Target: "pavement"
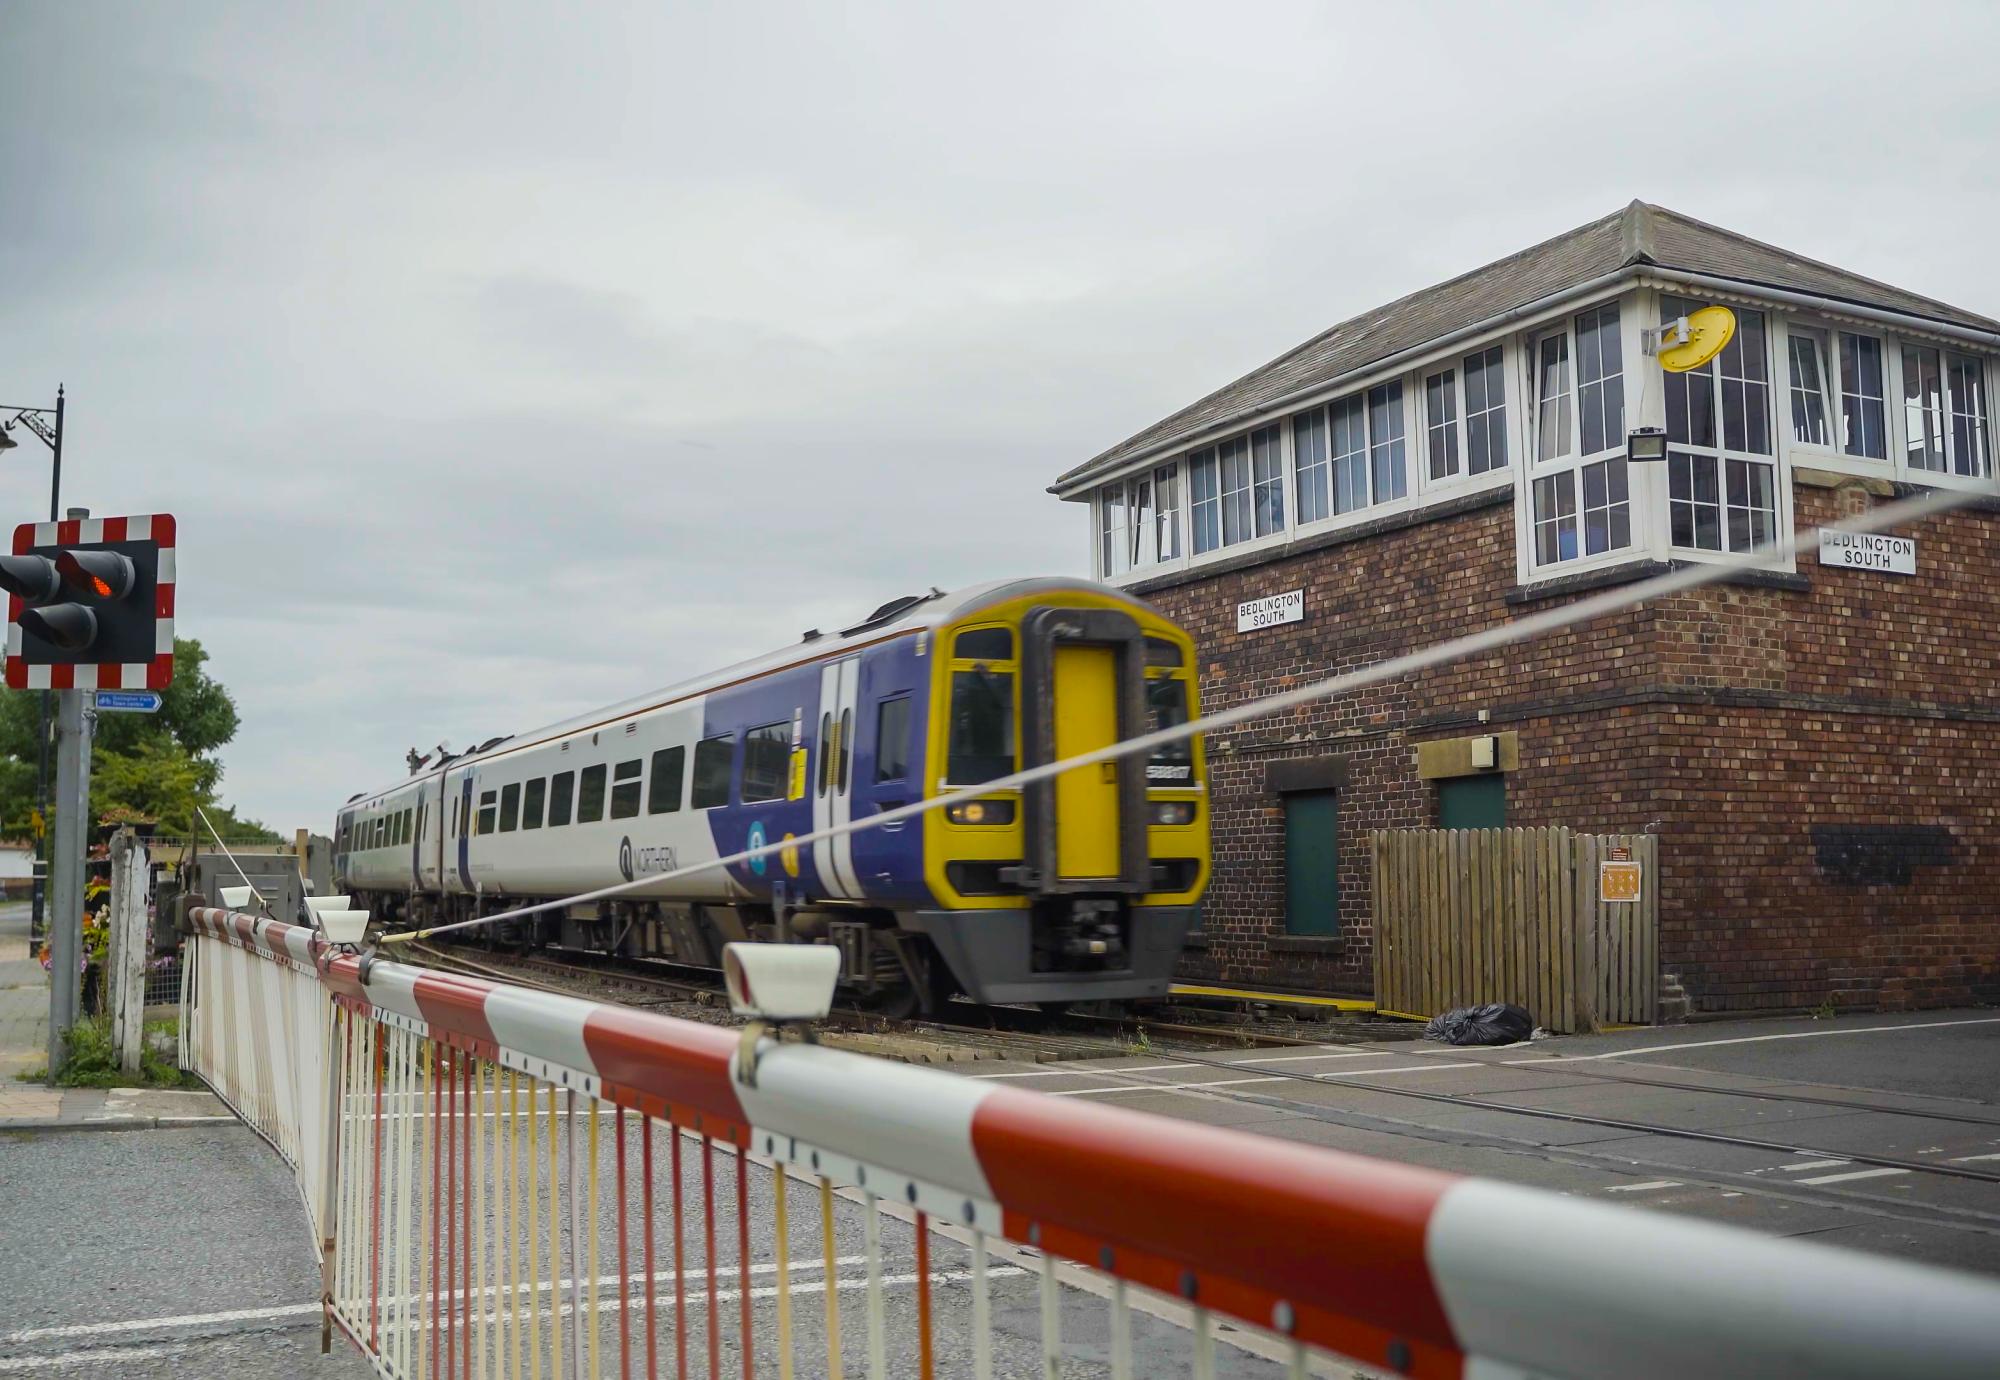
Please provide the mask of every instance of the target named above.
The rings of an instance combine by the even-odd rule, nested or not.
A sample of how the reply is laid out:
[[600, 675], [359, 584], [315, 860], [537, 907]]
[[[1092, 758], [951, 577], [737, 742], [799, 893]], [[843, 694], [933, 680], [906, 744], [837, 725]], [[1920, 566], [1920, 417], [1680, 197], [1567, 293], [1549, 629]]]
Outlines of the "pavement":
[[1809, 1020], [1750, 1020], [1542, 1040], [1498, 1049], [1463, 1049], [1423, 1043], [1341, 1045], [1200, 1055], [1185, 1063], [1170, 1053], [962, 1075], [1081, 1098], [1621, 1204], [1991, 1274], [2000, 1274], [2000, 1010], [1974, 1009]]

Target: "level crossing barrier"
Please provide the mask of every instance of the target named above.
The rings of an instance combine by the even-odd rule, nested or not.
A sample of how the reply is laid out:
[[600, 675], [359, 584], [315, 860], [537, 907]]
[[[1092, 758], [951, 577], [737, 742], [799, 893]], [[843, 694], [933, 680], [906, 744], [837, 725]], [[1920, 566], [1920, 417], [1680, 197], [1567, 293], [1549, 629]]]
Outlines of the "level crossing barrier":
[[794, 1042], [743, 1041], [737, 1031], [359, 956], [296, 926], [208, 908], [194, 912], [181, 1056], [293, 1164], [321, 1252], [326, 1318], [391, 1380], [689, 1377], [993, 1376], [1160, 1373], [1165, 1354], [1184, 1353], [1195, 1377], [1245, 1373], [1441, 1377], [1989, 1377], [2000, 1372], [2000, 1287], [1964, 1275], [1012, 1088]]

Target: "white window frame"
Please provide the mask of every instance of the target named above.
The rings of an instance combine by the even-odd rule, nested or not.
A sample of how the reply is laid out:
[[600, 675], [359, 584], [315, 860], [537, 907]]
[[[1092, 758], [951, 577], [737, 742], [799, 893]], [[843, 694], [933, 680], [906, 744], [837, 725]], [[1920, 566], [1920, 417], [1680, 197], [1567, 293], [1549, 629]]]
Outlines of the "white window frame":
[[[1791, 466], [1786, 445], [1791, 435], [1790, 401], [1789, 334], [1784, 322], [1767, 305], [1731, 304], [1738, 311], [1757, 311], [1764, 321], [1764, 357], [1769, 453], [1729, 450], [1723, 408], [1720, 356], [1712, 364], [1705, 380], [1715, 406], [1716, 445], [1706, 447], [1671, 443], [1667, 463], [1661, 466], [1658, 536], [1660, 553], [1673, 560], [1718, 561], [1742, 555], [1730, 547], [1729, 462], [1770, 465], [1773, 491], [1772, 530], [1758, 546], [1791, 533], [1794, 521]], [[1714, 464], [1717, 481], [1717, 504], [1721, 549], [1674, 545], [1671, 481], [1678, 453]], [[1648, 321], [1659, 320], [1668, 298], [1688, 299], [1699, 305], [1712, 300], [1695, 293], [1662, 291], [1651, 295]], [[1797, 566], [1794, 557], [1769, 563], [1771, 569], [1792, 570]], [[1662, 374], [1661, 387], [1667, 382], [1655, 356], [1646, 361], [1649, 368]], [[1828, 392], [1837, 406], [1837, 383]], [[1837, 350], [1837, 339], [1830, 339], [1830, 347]]]
[[[1748, 309], [1764, 310], [1767, 320], [1777, 323], [1772, 331], [1773, 377], [1779, 388], [1776, 411], [1777, 439], [1788, 466], [1798, 464], [1859, 476], [1880, 477], [1890, 475], [1897, 467], [1896, 414], [1900, 400], [1899, 374], [1900, 346], [1895, 337], [1872, 325], [1816, 315], [1786, 314], [1744, 303]], [[1848, 453], [1842, 396], [1846, 380], [1841, 359], [1841, 336], [1846, 333], [1874, 339], [1882, 348], [1883, 424], [1884, 457]], [[1802, 330], [1825, 336], [1827, 344], [1823, 385], [1831, 441], [1824, 445], [1798, 441], [1794, 436], [1791, 415], [1793, 378], [1790, 341], [1793, 334]]]
[[[1189, 533], [1185, 483], [1185, 468], [1179, 457], [1100, 485], [1092, 494], [1092, 568], [1099, 581], [1122, 582], [1146, 578], [1185, 567]], [[1117, 531], [1128, 565], [1105, 561], [1106, 516], [1115, 491], [1124, 510], [1124, 521]], [[1169, 525], [1163, 527], [1160, 507], [1161, 477], [1170, 475], [1179, 497]], [[1159, 538], [1170, 530], [1180, 554], [1159, 557]], [[1134, 496], [1142, 485], [1146, 487], [1147, 503], [1144, 519], [1135, 518]], [[1131, 527], [1136, 519], [1146, 524], [1136, 536]]]
[[[1517, 444], [1511, 469], [1515, 479], [1517, 565], [1521, 582], [1527, 585], [1624, 564], [1651, 555], [1651, 515], [1657, 511], [1642, 472], [1648, 467], [1627, 464], [1628, 543], [1595, 554], [1581, 551], [1585, 530], [1583, 471], [1590, 466], [1622, 459], [1639, 404], [1633, 385], [1643, 368], [1658, 366], [1641, 354], [1639, 318], [1645, 294], [1629, 292], [1570, 305], [1560, 314], [1534, 324], [1518, 336], [1515, 375], [1520, 422], [1509, 429]], [[1607, 447], [1587, 455], [1581, 452], [1583, 433], [1576, 334], [1578, 318], [1612, 304], [1618, 307], [1624, 420]], [[1566, 411], [1571, 432], [1570, 453], [1545, 461], [1539, 460], [1541, 423], [1536, 374], [1541, 340], [1559, 331], [1565, 336], [1569, 355], [1569, 378]], [[1579, 552], [1574, 558], [1538, 565], [1536, 534], [1536, 481], [1570, 474]]]
[[[1889, 403], [1895, 419], [1889, 430], [1890, 444], [1898, 476], [1916, 485], [1987, 490], [1994, 488], [2000, 469], [1994, 458], [1994, 430], [1993, 359], [1950, 342], [1912, 334], [1885, 338], [1885, 350], [1894, 350], [1893, 388]], [[1905, 394], [1904, 357], [1905, 349], [1929, 349], [1938, 354], [1946, 452], [1944, 471], [1910, 465], [1909, 402]], [[1954, 356], [1973, 360], [1980, 365], [1984, 393], [1987, 473], [1979, 475], [1958, 474], [1950, 444], [1951, 416], [1950, 369]]]
[[[1464, 349], [1454, 355], [1432, 361], [1411, 375], [1406, 385], [1417, 420], [1414, 489], [1423, 495], [1477, 492], [1514, 483], [1519, 449], [1517, 441], [1519, 413], [1514, 390], [1516, 342], [1512, 339], [1489, 339]], [[1494, 348], [1500, 351], [1501, 420], [1500, 437], [1507, 450], [1503, 464], [1476, 475], [1471, 475], [1465, 364], [1472, 357], [1482, 357]], [[1453, 374], [1452, 393], [1455, 416], [1451, 424], [1457, 452], [1457, 468], [1444, 476], [1431, 476], [1433, 435], [1429, 414], [1429, 380], [1447, 371]]]
[[[1348, 389], [1287, 415], [1284, 437], [1290, 459], [1288, 466], [1288, 515], [1299, 534], [1316, 534], [1354, 525], [1419, 505], [1424, 494], [1420, 481], [1427, 467], [1417, 429], [1423, 413], [1413, 401], [1413, 392], [1421, 387], [1422, 374], [1398, 373], [1377, 378], [1360, 387]], [[1328, 456], [1328, 516], [1299, 522], [1302, 507], [1299, 495], [1295, 424], [1299, 417], [1314, 412], [1325, 413]], [[1369, 398], [1376, 389], [1400, 385], [1399, 411], [1402, 424], [1404, 494], [1388, 500], [1377, 500], [1374, 472], [1375, 448], [1388, 442], [1377, 438], [1374, 411]], [[1367, 498], [1348, 511], [1331, 511], [1337, 490], [1332, 407], [1359, 400], [1363, 441], [1359, 456]]]

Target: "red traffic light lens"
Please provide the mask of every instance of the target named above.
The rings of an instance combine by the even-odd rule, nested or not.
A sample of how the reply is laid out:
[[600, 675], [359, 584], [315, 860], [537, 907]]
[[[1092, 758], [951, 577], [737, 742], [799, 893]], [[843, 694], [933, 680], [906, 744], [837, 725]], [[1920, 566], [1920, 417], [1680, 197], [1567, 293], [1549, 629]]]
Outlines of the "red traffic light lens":
[[108, 551], [64, 551], [56, 559], [56, 567], [64, 583], [97, 600], [120, 599], [131, 591], [135, 582], [135, 569], [131, 560], [120, 553]]

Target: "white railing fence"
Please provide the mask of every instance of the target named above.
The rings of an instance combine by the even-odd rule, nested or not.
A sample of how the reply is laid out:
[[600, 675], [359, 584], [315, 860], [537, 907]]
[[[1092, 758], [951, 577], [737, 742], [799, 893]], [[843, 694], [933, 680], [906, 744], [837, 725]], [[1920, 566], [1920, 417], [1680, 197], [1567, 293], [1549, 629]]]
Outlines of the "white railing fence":
[[207, 909], [196, 913], [181, 1055], [293, 1162], [322, 1244], [327, 1316], [386, 1378], [824, 1377], [1220, 1374], [1571, 1377], [1989, 1376], [2000, 1373], [2000, 1286], [1967, 1276], [960, 1078], [809, 1045], [763, 1041], [745, 1068], [738, 1032], [329, 951], [298, 928]]

